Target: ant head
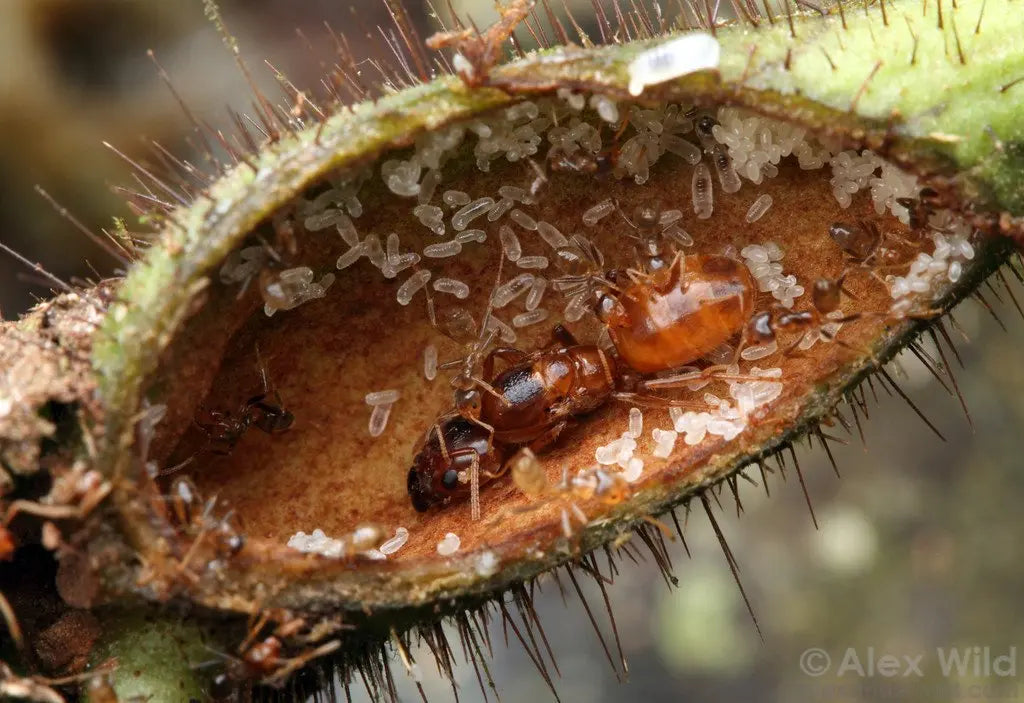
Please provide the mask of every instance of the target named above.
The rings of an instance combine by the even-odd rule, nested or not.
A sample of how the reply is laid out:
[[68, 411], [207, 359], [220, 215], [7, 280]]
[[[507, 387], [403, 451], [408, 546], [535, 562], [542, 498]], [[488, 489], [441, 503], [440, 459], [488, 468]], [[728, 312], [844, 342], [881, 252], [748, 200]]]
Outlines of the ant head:
[[467, 418], [477, 418], [480, 416], [482, 401], [480, 391], [474, 387], [467, 389], [457, 388], [455, 392], [455, 406], [461, 416]]
[[447, 504], [452, 499], [468, 497], [470, 490], [468, 477], [476, 450], [471, 448], [458, 449], [450, 453], [447, 458], [431, 443], [417, 455], [407, 477], [407, 489], [415, 509], [420, 512], [425, 512], [435, 505]]
[[751, 317], [747, 324], [747, 328], [746, 333], [749, 340], [759, 343], [763, 343], [770, 342], [775, 339], [775, 334], [772, 323], [772, 313], [769, 311], [762, 311]]
[[661, 202], [655, 199], [649, 199], [640, 203], [634, 211], [635, 225], [639, 230], [648, 232], [653, 230], [659, 223], [661, 212]]

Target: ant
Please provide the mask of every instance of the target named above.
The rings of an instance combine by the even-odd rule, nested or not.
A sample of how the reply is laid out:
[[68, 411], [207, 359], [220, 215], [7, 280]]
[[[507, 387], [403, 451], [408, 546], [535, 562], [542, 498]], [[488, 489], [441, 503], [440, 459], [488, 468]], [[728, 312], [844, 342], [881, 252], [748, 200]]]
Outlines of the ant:
[[236, 650], [235, 656], [221, 654], [225, 659], [225, 670], [213, 678], [210, 694], [214, 700], [232, 700], [238, 689], [238, 685], [250, 681], [258, 681], [264, 685], [281, 686], [291, 674], [303, 668], [311, 661], [336, 651], [340, 646], [340, 640], [335, 639], [295, 656], [283, 656], [285, 648], [284, 640], [294, 636], [306, 626], [305, 620], [301, 618], [291, 618], [279, 625], [267, 636], [261, 637], [269, 621], [269, 613], [263, 613], [250, 628], [246, 637]]
[[[463, 361], [463, 369], [454, 380], [454, 409], [435, 422], [422, 441], [407, 475], [407, 487], [414, 507], [422, 513], [432, 506], [470, 497], [472, 519], [479, 519], [479, 490], [481, 482], [499, 478], [506, 470], [505, 461], [511, 451], [526, 446], [538, 453], [552, 444], [577, 416], [588, 414], [613, 398], [639, 404], [686, 405], [691, 404], [637, 394], [638, 378], [598, 345], [581, 344], [563, 325], [555, 325], [550, 343], [531, 353], [510, 347], [499, 347], [486, 352], [495, 333], [484, 336], [493, 303], [493, 293], [477, 343]], [[510, 366], [495, 374], [495, 361], [506, 361]], [[472, 371], [482, 358], [482, 375], [476, 376]]]
[[826, 328], [830, 325], [836, 325], [858, 320], [864, 315], [860, 313], [839, 317], [828, 317], [839, 309], [843, 293], [853, 298], [843, 285], [847, 271], [835, 280], [823, 278], [816, 280], [811, 290], [812, 308], [797, 311], [778, 307], [755, 314], [749, 320], [743, 331], [741, 347], [750, 341], [759, 344], [776, 344], [778, 333], [803, 330], [801, 336], [784, 352], [784, 356], [790, 356], [796, 348], [801, 346], [812, 332], [817, 331], [821, 337], [846, 347], [850, 346], [835, 338], [835, 332]]
[[[251, 425], [268, 434], [278, 434], [290, 429], [294, 422], [294, 415], [283, 407], [283, 403], [277, 391], [271, 391], [266, 368], [261, 359], [257, 348], [257, 367], [260, 373], [262, 384], [262, 392], [251, 397], [242, 404], [237, 412], [233, 414], [229, 411], [206, 411], [206, 416], [203, 421], [196, 420], [196, 424], [207, 436], [208, 445], [213, 453], [229, 455]], [[266, 400], [272, 395], [275, 402]]]
[[498, 6], [499, 19], [481, 34], [476, 28], [469, 28], [453, 31], [436, 33], [425, 41], [428, 48], [435, 50], [447, 47], [454, 47], [457, 53], [454, 62], [454, 68], [465, 84], [472, 88], [480, 87], [488, 81], [490, 69], [498, 63], [501, 57], [503, 43], [512, 36], [516, 27], [525, 19], [536, 4], [536, 0], [515, 0], [506, 7]]
[[[642, 204], [636, 211], [636, 224], [617, 208], [625, 221], [636, 230], [638, 269], [614, 269], [595, 275], [603, 266], [603, 258], [593, 245], [575, 237], [573, 247], [578, 253], [561, 259], [589, 262], [591, 273], [563, 277], [562, 286], [578, 284], [568, 290], [569, 294], [590, 293], [593, 313], [606, 327], [619, 359], [633, 371], [646, 374], [674, 369], [704, 357], [742, 331], [754, 307], [756, 288], [753, 277], [744, 264], [729, 256], [670, 253], [656, 229], [660, 221], [660, 207], [656, 204]], [[721, 368], [713, 367], [703, 373], [710, 376]]]

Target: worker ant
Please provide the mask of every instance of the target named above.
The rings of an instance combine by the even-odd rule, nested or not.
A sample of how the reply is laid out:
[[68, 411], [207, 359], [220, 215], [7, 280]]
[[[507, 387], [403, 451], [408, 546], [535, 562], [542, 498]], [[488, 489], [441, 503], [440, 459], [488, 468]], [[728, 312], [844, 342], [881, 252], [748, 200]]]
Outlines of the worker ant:
[[[206, 411], [202, 420], [196, 419], [196, 425], [207, 435], [207, 447], [215, 454], [229, 454], [234, 448], [248, 429], [253, 426], [268, 434], [277, 434], [289, 430], [294, 422], [294, 415], [283, 407], [283, 402], [277, 391], [271, 389], [266, 368], [261, 359], [257, 348], [257, 364], [262, 384], [262, 391], [243, 402], [236, 413], [228, 411]], [[273, 402], [267, 401], [272, 396]]]
[[[753, 310], [756, 288], [752, 275], [741, 262], [729, 256], [672, 253], [657, 228], [661, 220], [658, 204], [646, 203], [637, 208], [635, 223], [616, 206], [624, 220], [636, 230], [638, 268], [604, 270], [603, 257], [595, 246], [581, 237], [574, 237], [567, 252], [559, 252], [559, 260], [575, 268], [554, 285], [572, 296], [589, 295], [593, 313], [606, 327], [618, 358], [632, 370], [644, 374], [667, 371], [700, 359], [741, 332]], [[722, 370], [716, 367], [704, 373], [710, 376]]]
[[237, 647], [234, 656], [215, 652], [225, 659], [224, 671], [214, 677], [209, 693], [212, 699], [220, 701], [232, 700], [241, 684], [254, 681], [271, 686], [281, 686], [290, 675], [303, 668], [311, 661], [336, 651], [340, 646], [340, 640], [334, 639], [294, 656], [285, 656], [285, 641], [296, 636], [306, 625], [305, 619], [291, 616], [273, 629], [269, 635], [263, 636], [271, 616], [264, 612], [253, 624], [243, 642]]
[[[525, 446], [538, 453], [551, 445], [577, 416], [588, 414], [613, 398], [643, 405], [694, 407], [689, 403], [650, 396], [635, 392], [643, 387], [639, 378], [598, 345], [580, 343], [564, 326], [555, 325], [550, 343], [530, 353], [510, 347], [489, 348], [495, 334], [487, 322], [493, 308], [493, 293], [476, 342], [464, 359], [441, 366], [461, 365], [461, 371], [453, 380], [454, 408], [437, 420], [421, 442], [407, 476], [407, 487], [414, 507], [419, 511], [469, 496], [473, 520], [479, 518], [479, 490], [481, 483], [500, 477], [505, 471], [505, 460], [512, 450]], [[495, 362], [501, 360], [509, 365], [496, 374]], [[483, 373], [474, 373], [479, 363]]]
[[497, 8], [500, 15], [500, 19], [482, 33], [475, 28], [467, 28], [456, 31], [440, 32], [433, 35], [426, 40], [426, 46], [435, 50], [452, 46], [457, 51], [453, 64], [454, 69], [469, 87], [476, 88], [488, 82], [490, 69], [501, 60], [502, 44], [512, 36], [515, 29], [528, 15], [536, 3], [536, 0], [514, 0], [510, 5]]

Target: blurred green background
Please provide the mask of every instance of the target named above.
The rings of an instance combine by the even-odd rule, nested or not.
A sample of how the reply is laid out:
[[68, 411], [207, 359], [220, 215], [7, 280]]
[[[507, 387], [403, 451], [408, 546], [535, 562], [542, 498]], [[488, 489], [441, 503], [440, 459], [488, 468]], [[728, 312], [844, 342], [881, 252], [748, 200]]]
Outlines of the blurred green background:
[[[843, 477], [837, 480], [820, 449], [798, 451], [821, 528], [813, 529], [798, 483], [769, 478], [772, 497], [741, 481], [745, 514], [737, 521], [728, 492], [720, 518], [765, 636], [759, 641], [707, 520], [700, 511], [692, 514], [687, 534], [692, 559], [676, 544], [670, 546], [680, 584], [669, 590], [651, 563], [636, 568], [626, 560], [610, 592], [630, 666], [629, 684], [617, 685], [583, 609], [573, 597], [565, 608], [553, 582], [547, 582], [536, 604], [561, 668], [560, 693], [564, 701], [682, 700], [849, 701], [988, 701], [1021, 698], [1020, 678], [969, 666], [963, 675], [943, 676], [940, 650], [990, 647], [990, 659], [1010, 653], [1013, 665], [1024, 648], [1022, 480], [1024, 372], [1019, 362], [1024, 325], [1010, 305], [996, 306], [1011, 330], [1005, 334], [976, 303], [966, 303], [956, 316], [972, 343], [960, 345], [966, 366], [957, 376], [976, 425], [972, 434], [957, 404], [912, 357], [904, 362], [903, 386], [948, 438], [940, 443], [901, 400], [881, 396], [866, 427], [867, 452], [858, 440], [834, 449]], [[32, 189], [38, 183], [95, 230], [129, 211], [109, 186], [127, 181], [127, 170], [100, 142], [107, 139], [133, 156], [147, 153], [143, 139], [156, 139], [176, 153], [189, 153], [188, 124], [144, 53], [152, 47], [197, 116], [219, 126], [227, 124], [226, 106], [246, 109], [251, 96], [213, 30], [204, 22], [199, 0], [3, 0], [0, 17], [0, 239], [65, 279], [112, 273], [115, 264], [64, 221]], [[328, 53], [314, 57], [296, 28], [316, 45], [324, 40], [323, 20], [348, 32], [360, 55], [384, 55], [375, 27], [388, 21], [381, 2], [360, 3], [358, 16], [337, 0], [237, 0], [223, 3], [226, 18], [267, 92], [277, 90], [261, 61], [267, 57], [300, 86], [315, 86]], [[518, 646], [505, 651], [499, 626], [493, 633], [498, 650], [492, 669], [503, 702], [546, 700], [551, 696]], [[9, 319], [48, 289], [11, 260], [0, 256], [0, 309]], [[897, 676], [861, 676], [854, 665], [889, 655], [897, 659]], [[815, 647], [829, 655], [832, 667], [817, 677], [804, 672], [800, 657]], [[494, 15], [488, 1], [463, 0], [456, 5], [483, 25]], [[472, 668], [464, 665], [458, 672], [462, 701], [480, 699]], [[450, 690], [422, 664], [430, 700], [449, 700]], [[588, 586], [588, 597], [611, 644], [597, 589]], [[416, 1], [408, 9], [426, 33], [427, 9]], [[903, 676], [905, 657], [919, 658], [922, 675]], [[416, 699], [415, 688], [398, 673], [403, 699]], [[574, 3], [578, 20], [590, 19], [590, 1]], [[802, 660], [807, 668], [821, 667], [825, 659], [813, 652]]]

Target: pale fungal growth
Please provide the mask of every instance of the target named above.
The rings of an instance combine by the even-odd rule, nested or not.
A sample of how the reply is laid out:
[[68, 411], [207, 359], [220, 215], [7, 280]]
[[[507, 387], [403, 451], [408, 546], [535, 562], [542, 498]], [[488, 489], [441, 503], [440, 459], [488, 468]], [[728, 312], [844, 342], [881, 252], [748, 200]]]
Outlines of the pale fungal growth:
[[637, 439], [642, 435], [643, 429], [643, 412], [638, 408], [634, 407], [629, 410], [628, 428], [627, 433], [632, 438]]
[[399, 399], [400, 395], [399, 390], [389, 389], [386, 390], [370, 392], [365, 395], [365, 403], [370, 406], [375, 406], [394, 403]]
[[450, 556], [457, 552], [461, 543], [459, 536], [450, 532], [437, 544], [436, 549], [437, 553], [442, 556]]
[[537, 324], [547, 319], [548, 315], [548, 311], [543, 309], [538, 309], [521, 313], [515, 316], [512, 321], [513, 327], [522, 328]]
[[409, 304], [416, 293], [425, 287], [431, 277], [431, 272], [428, 270], [419, 270], [412, 274], [398, 289], [396, 293], [396, 299], [399, 304], [404, 306]]
[[395, 535], [380, 545], [379, 550], [381, 553], [387, 556], [395, 553], [403, 547], [407, 542], [409, 538], [409, 531], [404, 527], [397, 527]]
[[462, 252], [462, 244], [457, 240], [451, 240], [449, 241], [432, 244], [425, 246], [423, 250], [423, 256], [430, 258], [446, 258], [455, 256]]
[[514, 208], [509, 214], [510, 219], [521, 227], [527, 230], [534, 231], [538, 230], [538, 223], [534, 218], [518, 208]]
[[464, 230], [475, 219], [489, 212], [496, 204], [494, 199], [489, 197], [483, 197], [469, 203], [461, 208], [452, 216], [451, 221], [453, 228], [458, 231]]
[[520, 241], [518, 237], [512, 229], [506, 225], [502, 225], [499, 230], [499, 239], [506, 259], [513, 262], [517, 262], [522, 254], [522, 249]]
[[766, 214], [773, 203], [772, 197], [767, 194], [762, 194], [751, 205], [745, 217], [747, 223], [754, 223]]
[[699, 219], [707, 219], [711, 217], [713, 210], [713, 191], [710, 173], [705, 163], [699, 163], [694, 170], [692, 178], [692, 200], [693, 210]]
[[601, 220], [610, 214], [615, 210], [615, 203], [610, 199], [605, 199], [584, 212], [582, 218], [583, 223], [587, 226], [594, 226]]
[[645, 87], [666, 82], [697, 71], [715, 69], [719, 66], [721, 49], [717, 40], [712, 35], [701, 32], [694, 32], [662, 44], [644, 52], [631, 62], [628, 68], [629, 78], [628, 90], [633, 97], [641, 95]]
[[569, 245], [569, 240], [553, 225], [544, 221], [539, 221], [537, 229], [540, 236], [548, 245], [554, 249], [558, 249]]
[[533, 256], [521, 256], [516, 262], [517, 267], [524, 269], [535, 269], [542, 270], [547, 268], [549, 264], [549, 261], [547, 257], [539, 255]]
[[381, 435], [386, 428], [391, 411], [393, 407], [393, 403], [374, 405], [369, 420], [368, 430], [371, 437], [377, 437]]
[[442, 277], [437, 279], [433, 282], [432, 286], [435, 291], [452, 295], [458, 299], [463, 300], [469, 297], [470, 293], [470, 289], [468, 285], [461, 281], [454, 279]]
[[431, 381], [436, 378], [438, 369], [438, 352], [437, 347], [433, 344], [429, 344], [424, 350], [424, 375], [427, 381]]

